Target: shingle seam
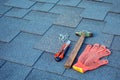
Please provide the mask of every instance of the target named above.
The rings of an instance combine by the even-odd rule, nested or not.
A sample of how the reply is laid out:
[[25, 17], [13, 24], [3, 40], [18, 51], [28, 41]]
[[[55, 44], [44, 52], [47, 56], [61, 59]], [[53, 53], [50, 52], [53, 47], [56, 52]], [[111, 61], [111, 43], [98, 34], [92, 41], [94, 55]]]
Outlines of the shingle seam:
[[105, 16], [104, 18], [104, 22], [109, 13], [109, 11], [108, 11]]
[[6, 61], [0, 66], [0, 68], [1, 68], [5, 65]]
[[[24, 17], [28, 14], [33, 11], [38, 12], [51, 14], [56, 15], [61, 15], [57, 13], [56, 13], [43, 11], [35, 10], [29, 10], [31, 11], [27, 13]], [[23, 18], [24, 20], [28, 20], [31, 21], [29, 19]]]
[[67, 69], [65, 67], [65, 69], [62, 74], [63, 76], [64, 74]]
[[32, 66], [34, 66], [42, 56], [44, 53], [44, 51], [43, 51], [36, 61], [34, 63]]
[[21, 18], [23, 18], [33, 10], [31, 8], [36, 4], [37, 4], [37, 1], [27, 9], [29, 9], [29, 11]]
[[35, 35], [41, 36], [43, 35], [38, 33], [32, 32], [21, 30], [21, 32], [22, 32]]
[[74, 8], [78, 8], [85, 9], [84, 7], [73, 6], [69, 5], [57, 4], [56, 6], [68, 7]]
[[31, 10], [27, 12], [22, 18], [22, 19], [33, 10], [29, 9]]
[[95, 19], [83, 17], [85, 19], [97, 21], [103, 22], [105, 20], [103, 19], [104, 20]]
[[52, 28], [53, 24], [43, 33], [43, 35], [42, 36], [46, 34], [49, 29]]
[[53, 25], [63, 27], [67, 27], [73, 29], [77, 28], [76, 27], [66, 26], [67, 25], [57, 24], [53, 23]]
[[75, 6], [77, 7], [83, 0], [82, 0]]
[[12, 6], [11, 8], [2, 14], [0, 18], [2, 17], [8, 12], [14, 8]]
[[45, 70], [47, 71], [36, 68], [31, 68], [33, 69], [40, 70], [38, 71], [46, 72], [54, 74], [58, 76], [62, 76], [67, 78], [71, 78], [75, 80], [77, 80], [77, 79], [70, 77], [62, 75], [57, 73], [52, 72]]
[[37, 2], [38, 1], [34, 2], [35, 3], [31, 5], [28, 9], [32, 9], [30, 8], [33, 7]]
[[[113, 38], [111, 44], [110, 44], [110, 49], [112, 49], [112, 44], [115, 39], [115, 36], [119, 36], [119, 35], [113, 35]], [[115, 51], [120, 51], [120, 50], [115, 50]], [[113, 49], [114, 50], [114, 49]]]
[[31, 67], [32, 69], [32, 66], [24, 64], [17, 62], [11, 61], [8, 59], [0, 58], [1, 59], [5, 60], [6, 62], [10, 62], [16, 64], [22, 65], [27, 67]]
[[20, 30], [18, 34], [15, 34], [17, 35], [13, 37], [9, 42], [10, 44], [21, 32]]
[[54, 5], [53, 7], [48, 10], [49, 13], [56, 5], [57, 5], [60, 0], [58, 0]]
[[119, 70], [120, 70], [120, 67], [115, 67], [111, 65], [110, 66], [108, 62], [108, 66], [107, 64], [106, 66]]
[[27, 75], [24, 80], [27, 80], [28, 76], [32, 73], [33, 69], [34, 68], [32, 68]]
[[43, 70], [35, 67], [33, 68], [41, 71], [50, 73], [55, 74], [61, 76], [62, 76], [61, 73], [57, 73], [46, 70]]
[[120, 12], [115, 12], [110, 10], [109, 13], [118, 14], [120, 15]]
[[86, 0], [88, 1], [100, 3], [112, 4], [114, 3], [102, 1], [96, 1]]
[[52, 2], [46, 2], [36, 1], [39, 3], [43, 3], [52, 4], [56, 4], [57, 2], [56, 3]]

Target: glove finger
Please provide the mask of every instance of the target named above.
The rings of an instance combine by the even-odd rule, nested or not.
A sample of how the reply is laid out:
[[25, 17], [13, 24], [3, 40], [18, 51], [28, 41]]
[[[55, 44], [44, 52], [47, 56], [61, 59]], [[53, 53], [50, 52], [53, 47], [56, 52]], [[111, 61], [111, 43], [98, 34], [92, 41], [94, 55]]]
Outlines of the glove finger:
[[91, 52], [96, 52], [99, 48], [100, 45], [98, 44], [94, 44], [90, 51]]
[[97, 52], [101, 52], [107, 49], [106, 48], [104, 45], [101, 45], [97, 51]]
[[89, 70], [92, 70], [97, 68], [103, 65], [108, 64], [108, 60], [100, 60], [97, 62], [95, 62], [89, 66]]
[[93, 45], [87, 45], [84, 51], [83, 51], [78, 59], [80, 61], [83, 63], [87, 57], [92, 46]]
[[99, 60], [96, 65], [97, 67], [98, 65], [98, 67], [103, 65], [108, 64], [108, 60], [106, 59], [101, 59], [103, 60]]
[[105, 57], [111, 54], [111, 51], [108, 49], [105, 50], [100, 52], [98, 56], [98, 59]]
[[98, 44], [94, 44], [90, 51], [88, 56], [90, 57], [87, 57], [85, 61], [84, 60], [84, 64], [88, 65], [95, 60], [98, 59], [99, 55], [97, 53], [98, 48], [99, 50], [100, 45]]

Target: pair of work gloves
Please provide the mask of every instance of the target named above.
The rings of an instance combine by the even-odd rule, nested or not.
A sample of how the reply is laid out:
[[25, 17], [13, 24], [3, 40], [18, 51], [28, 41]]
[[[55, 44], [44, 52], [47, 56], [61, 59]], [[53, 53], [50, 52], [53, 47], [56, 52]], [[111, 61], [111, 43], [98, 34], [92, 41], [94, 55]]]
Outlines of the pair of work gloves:
[[104, 45], [95, 44], [93, 45], [87, 45], [84, 51], [83, 51], [78, 59], [77, 63], [72, 66], [73, 69], [79, 72], [83, 73], [90, 70], [93, 70], [103, 65], [108, 64], [108, 60], [106, 59], [100, 59], [109, 55], [110, 55], [111, 51], [104, 46]]

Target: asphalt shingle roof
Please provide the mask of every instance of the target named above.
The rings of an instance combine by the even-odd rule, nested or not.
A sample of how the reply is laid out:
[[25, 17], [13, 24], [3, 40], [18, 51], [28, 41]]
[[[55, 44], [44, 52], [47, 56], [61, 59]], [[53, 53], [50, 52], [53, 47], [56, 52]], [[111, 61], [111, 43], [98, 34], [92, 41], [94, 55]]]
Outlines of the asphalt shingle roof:
[[[120, 43], [120, 4], [120, 0], [0, 0], [0, 80], [119, 80], [120, 78]], [[101, 67], [95, 70], [86, 72], [87, 73], [82, 74], [73, 70], [74, 69], [66, 69], [64, 68], [64, 64], [73, 48], [79, 37], [75, 35], [76, 30], [77, 31], [81, 31], [82, 30], [89, 30], [87, 31], [93, 32], [94, 36], [90, 38], [86, 38], [80, 51], [79, 52], [77, 57], [75, 61], [77, 61], [77, 59], [87, 44], [91, 44], [98, 43], [106, 46], [110, 49], [112, 53], [111, 54], [107, 59], [109, 60], [109, 64]], [[59, 63], [54, 60], [54, 53], [56, 53], [64, 42], [59, 39], [60, 34], [66, 35], [67, 34], [72, 43], [68, 52], [64, 59], [60, 62]]]

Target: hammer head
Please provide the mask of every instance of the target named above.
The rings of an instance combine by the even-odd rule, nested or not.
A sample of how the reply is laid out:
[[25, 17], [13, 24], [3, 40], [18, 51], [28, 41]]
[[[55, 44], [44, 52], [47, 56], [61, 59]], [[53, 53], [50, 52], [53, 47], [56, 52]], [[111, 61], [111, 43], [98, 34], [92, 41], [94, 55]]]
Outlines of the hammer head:
[[86, 31], [82, 31], [74, 33], [78, 36], [82, 36], [80, 35], [85, 34], [85, 37], [92, 37], [94, 35], [90, 32]]

